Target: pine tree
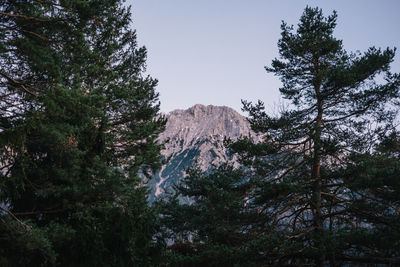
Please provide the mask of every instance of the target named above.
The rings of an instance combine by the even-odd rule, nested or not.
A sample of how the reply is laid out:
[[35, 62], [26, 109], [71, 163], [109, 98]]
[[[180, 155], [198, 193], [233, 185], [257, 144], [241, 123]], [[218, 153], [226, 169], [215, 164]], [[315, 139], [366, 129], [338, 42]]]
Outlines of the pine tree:
[[[275, 244], [280, 237], [265, 234], [264, 224], [268, 219], [267, 215], [258, 213], [258, 206], [250, 200], [254, 185], [253, 181], [240, 169], [236, 169], [228, 165], [222, 165], [206, 173], [197, 168], [190, 169], [187, 176], [176, 186], [174, 194], [165, 202], [158, 203], [161, 213], [162, 223], [166, 237], [169, 242], [164, 261], [167, 266], [256, 266], [269, 263], [271, 257], [274, 253]], [[190, 204], [181, 200], [189, 198]]]
[[0, 95], [1, 99], [0, 146], [1, 173], [0, 192], [0, 238], [4, 241], [0, 253], [0, 263], [5, 266], [38, 266], [42, 265], [77, 266], [150, 266], [158, 251], [155, 235], [158, 231], [153, 210], [148, 207], [146, 199], [145, 178], [153, 169], [159, 167], [160, 146], [156, 140], [166, 122], [159, 114], [158, 94], [154, 91], [158, 81], [143, 75], [145, 69], [146, 49], [137, 47], [135, 32], [131, 30], [130, 9], [123, 6], [121, 1], [114, 0], [68, 1], [20, 1], [0, 0]]
[[[244, 110], [250, 113], [249, 119], [254, 130], [263, 136], [263, 142], [254, 145], [250, 140], [244, 139], [230, 146], [241, 155], [241, 161], [248, 166], [252, 176], [257, 177], [261, 185], [256, 201], [261, 204], [260, 209], [275, 215], [275, 219], [270, 226], [287, 237], [282, 241], [277, 264], [310, 264], [318, 266], [335, 266], [349, 262], [353, 264], [367, 259], [352, 257], [353, 245], [348, 236], [361, 231], [368, 232], [368, 225], [361, 223], [359, 217], [354, 217], [353, 209], [356, 193], [348, 181], [352, 179], [349, 172], [343, 171], [352, 161], [353, 154], [363, 154], [372, 151], [378, 137], [384, 135], [395, 115], [395, 110], [391, 109], [391, 103], [398, 99], [400, 76], [389, 72], [396, 50], [388, 48], [384, 50], [371, 47], [364, 53], [349, 53], [344, 50], [342, 42], [333, 36], [333, 31], [336, 26], [337, 13], [325, 17], [319, 8], [306, 7], [296, 30], [284, 22], [281, 26], [281, 38], [278, 43], [280, 58], [272, 60], [272, 66], [265, 69], [280, 77], [282, 83], [281, 94], [291, 103], [276, 117], [266, 114], [262, 101], [255, 104], [244, 101]], [[381, 254], [374, 260], [379, 263], [386, 263], [391, 256]]]

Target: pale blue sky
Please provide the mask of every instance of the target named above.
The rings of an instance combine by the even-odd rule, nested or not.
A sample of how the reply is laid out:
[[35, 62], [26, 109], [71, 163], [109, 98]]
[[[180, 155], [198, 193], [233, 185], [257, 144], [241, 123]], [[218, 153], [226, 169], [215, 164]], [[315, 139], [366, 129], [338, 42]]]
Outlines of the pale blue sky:
[[280, 83], [278, 79], [264, 70], [264, 66], [269, 65], [272, 59], [278, 56], [277, 42], [280, 36], [280, 25], [282, 20], [296, 25], [306, 5], [321, 7], [325, 15], [331, 14], [333, 9], [338, 12], [338, 23], [335, 34], [336, 38], [343, 39], [345, 49], [349, 51], [359, 50], [362, 52], [372, 45], [379, 47], [399, 47], [392, 70], [400, 73], [400, 0], [337, 0], [333, 1], [323, 0], [316, 1], [294, 0], [127, 0], [128, 4], [132, 5], [133, 19], [133, 26], [137, 31], [139, 44], [148, 48], [147, 73], [159, 80], [158, 93], [160, 91], [161, 109], [164, 113], [176, 109], [184, 109], [198, 103], [230, 106], [240, 112], [242, 99], [253, 101], [261, 99], [271, 111], [280, 100], [279, 91]]

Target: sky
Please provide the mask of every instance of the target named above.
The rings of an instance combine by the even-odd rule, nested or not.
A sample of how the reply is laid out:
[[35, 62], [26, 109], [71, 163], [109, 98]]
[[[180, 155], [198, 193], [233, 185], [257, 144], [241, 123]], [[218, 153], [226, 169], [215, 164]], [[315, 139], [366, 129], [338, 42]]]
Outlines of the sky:
[[282, 102], [279, 91], [281, 84], [278, 77], [266, 72], [264, 67], [269, 66], [274, 58], [279, 57], [277, 43], [280, 37], [281, 20], [296, 26], [306, 6], [322, 8], [324, 15], [330, 15], [334, 9], [338, 12], [337, 26], [334, 33], [335, 37], [343, 40], [344, 48], [348, 51], [365, 51], [372, 46], [384, 48], [398, 47], [399, 49], [392, 65], [392, 72], [400, 72], [400, 0], [316, 0], [312, 1], [300, 0], [127, 0], [127, 4], [132, 6], [132, 27], [137, 30], [138, 45], [146, 47], [148, 52], [147, 67], [147, 74], [159, 80], [157, 90], [160, 94], [161, 112], [167, 112], [177, 109], [186, 109], [196, 104], [229, 106], [240, 112], [242, 107], [241, 99], [252, 101], [263, 100], [268, 111], [274, 111]]

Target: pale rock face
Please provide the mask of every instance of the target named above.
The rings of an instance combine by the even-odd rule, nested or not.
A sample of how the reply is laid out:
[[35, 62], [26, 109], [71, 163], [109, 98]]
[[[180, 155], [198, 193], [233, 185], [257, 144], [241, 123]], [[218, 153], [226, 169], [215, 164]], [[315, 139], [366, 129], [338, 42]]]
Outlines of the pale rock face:
[[248, 120], [231, 108], [224, 106], [214, 106], [210, 105], [206, 106], [198, 104], [186, 110], [175, 110], [166, 115], [168, 120], [165, 131], [161, 134], [159, 139], [161, 143], [167, 141], [165, 145], [165, 150], [161, 152], [165, 158], [169, 160], [153, 178], [148, 184], [152, 190], [150, 201], [154, 201], [155, 198], [161, 196], [184, 176], [184, 169], [196, 163], [204, 172], [213, 165], [218, 165], [224, 162], [230, 162], [235, 164], [235, 158], [230, 156], [223, 143], [225, 137], [236, 141], [241, 136], [251, 136], [256, 139], [255, 133], [251, 130]]

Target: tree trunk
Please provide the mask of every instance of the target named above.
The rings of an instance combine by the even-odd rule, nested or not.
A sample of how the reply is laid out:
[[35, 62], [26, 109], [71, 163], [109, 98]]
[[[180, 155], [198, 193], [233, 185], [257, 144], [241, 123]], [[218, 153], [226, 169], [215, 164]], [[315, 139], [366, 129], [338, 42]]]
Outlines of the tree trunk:
[[[313, 140], [314, 144], [313, 165], [311, 178], [313, 182], [312, 202], [311, 202], [313, 210], [313, 221], [315, 229], [315, 236], [317, 239], [315, 242], [315, 246], [319, 249], [324, 249], [323, 244], [319, 240], [323, 235], [323, 221], [321, 207], [321, 201], [322, 181], [320, 176], [321, 160], [321, 139], [322, 125], [323, 103], [320, 97], [320, 86], [316, 86], [315, 90], [317, 97], [317, 107], [318, 113], [317, 115], [315, 131]], [[325, 253], [320, 252], [317, 258], [317, 266], [324, 266], [325, 257]]]

